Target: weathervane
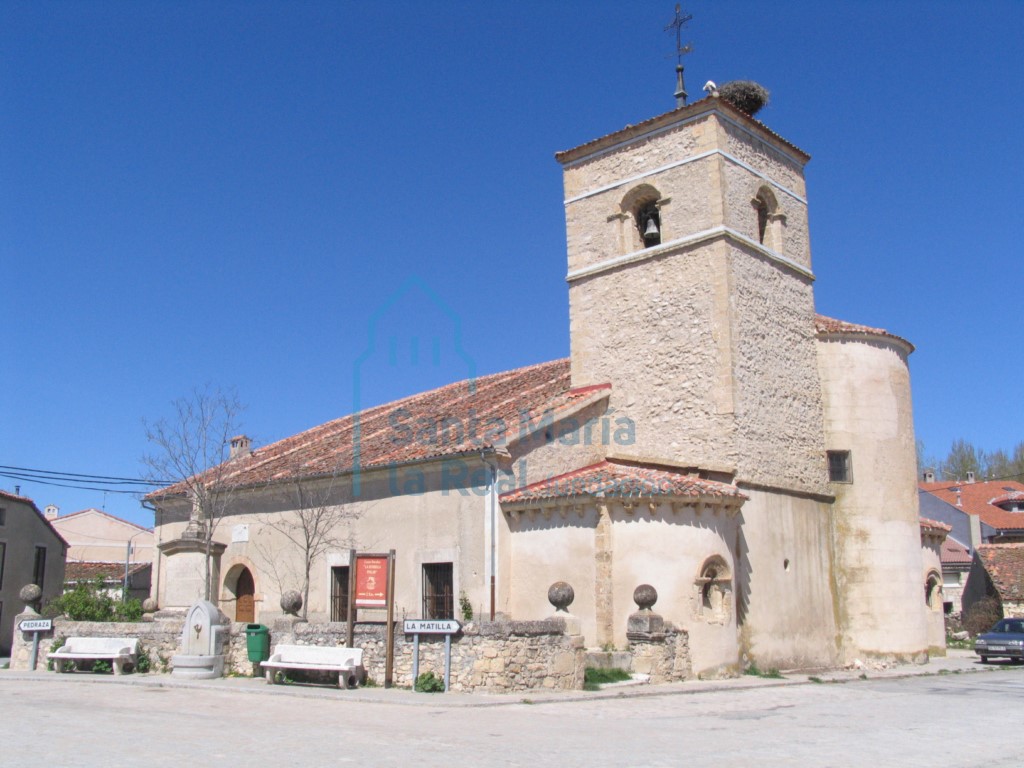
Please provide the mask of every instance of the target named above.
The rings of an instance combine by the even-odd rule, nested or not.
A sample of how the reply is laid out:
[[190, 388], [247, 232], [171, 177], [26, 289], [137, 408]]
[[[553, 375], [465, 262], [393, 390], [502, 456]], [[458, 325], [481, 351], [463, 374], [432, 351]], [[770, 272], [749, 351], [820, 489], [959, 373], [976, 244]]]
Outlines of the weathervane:
[[677, 74], [677, 85], [675, 95], [678, 108], [686, 105], [687, 97], [684, 84], [682, 57], [692, 52], [692, 46], [689, 42], [683, 47], [681, 37], [682, 28], [692, 19], [692, 15], [682, 13], [679, 3], [675, 7], [675, 15], [673, 21], [664, 28], [666, 32], [674, 30], [676, 38]]

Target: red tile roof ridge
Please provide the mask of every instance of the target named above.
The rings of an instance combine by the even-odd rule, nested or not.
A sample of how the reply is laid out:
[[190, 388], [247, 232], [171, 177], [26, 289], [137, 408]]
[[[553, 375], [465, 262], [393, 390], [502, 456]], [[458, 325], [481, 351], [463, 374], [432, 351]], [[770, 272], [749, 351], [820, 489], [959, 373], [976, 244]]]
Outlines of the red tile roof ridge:
[[[639, 462], [623, 462], [605, 459], [599, 462], [532, 483], [502, 494], [499, 500], [508, 504], [539, 501], [547, 499], [602, 495], [610, 491], [618, 491], [612, 496], [713, 496], [746, 499], [746, 495], [733, 485], [697, 477], [676, 468], [646, 465]], [[581, 480], [570, 488], [558, 488], [569, 480]]]
[[[998, 530], [1024, 530], [1024, 512], [1011, 512], [994, 505], [992, 501], [1007, 493], [1024, 492], [1024, 483], [1010, 480], [993, 480], [989, 481], [966, 482], [946, 481], [919, 484], [920, 489], [968, 514], [977, 515], [986, 524]], [[956, 505], [959, 498], [960, 506]]]
[[[349, 414], [256, 449], [251, 454], [230, 459], [207, 471], [211, 483], [237, 481], [236, 488], [255, 487], [293, 477], [312, 478], [472, 453], [506, 444], [512, 431], [539, 416], [550, 412], [560, 417], [586, 406], [593, 400], [584, 395], [570, 396], [569, 358], [564, 358], [456, 382]], [[184, 494], [186, 489], [183, 481], [147, 495], [151, 499]], [[397, 440], [403, 430], [409, 433], [409, 440]], [[425, 432], [432, 432], [435, 440], [422, 438]], [[476, 434], [482, 425], [485, 434]]]
[[881, 328], [852, 323], [816, 313], [815, 320], [815, 330], [820, 335], [861, 335], [882, 337], [897, 341], [906, 346], [910, 352], [914, 352], [915, 346], [905, 338]]
[[949, 532], [952, 530], [952, 526], [944, 523], [920, 516], [919, 519], [919, 523], [922, 528], [929, 528]]

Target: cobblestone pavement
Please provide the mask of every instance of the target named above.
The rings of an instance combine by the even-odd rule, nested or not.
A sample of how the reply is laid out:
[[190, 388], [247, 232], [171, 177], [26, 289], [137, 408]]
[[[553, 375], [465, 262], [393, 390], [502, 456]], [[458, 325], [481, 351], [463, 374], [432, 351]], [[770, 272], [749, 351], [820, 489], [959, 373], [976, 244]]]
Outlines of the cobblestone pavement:
[[346, 691], [326, 687], [268, 686], [260, 680], [238, 678], [210, 681], [181, 681], [165, 675], [111, 676], [0, 671], [0, 766], [167, 766], [225, 764], [236, 766], [420, 765], [425, 766], [686, 766], [1017, 766], [1020, 703], [1024, 697], [1024, 667], [998, 664], [982, 667], [972, 655], [961, 654], [918, 668], [819, 673], [820, 684], [801, 674], [775, 680], [745, 677], [737, 680], [532, 696], [430, 695], [381, 688]]

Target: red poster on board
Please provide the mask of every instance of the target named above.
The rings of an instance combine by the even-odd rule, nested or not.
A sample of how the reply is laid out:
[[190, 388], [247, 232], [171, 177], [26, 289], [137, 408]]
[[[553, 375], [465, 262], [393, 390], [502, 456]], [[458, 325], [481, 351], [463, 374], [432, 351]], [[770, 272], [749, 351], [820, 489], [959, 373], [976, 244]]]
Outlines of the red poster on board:
[[388, 556], [369, 557], [356, 555], [356, 568], [355, 605], [359, 607], [387, 607], [387, 590]]

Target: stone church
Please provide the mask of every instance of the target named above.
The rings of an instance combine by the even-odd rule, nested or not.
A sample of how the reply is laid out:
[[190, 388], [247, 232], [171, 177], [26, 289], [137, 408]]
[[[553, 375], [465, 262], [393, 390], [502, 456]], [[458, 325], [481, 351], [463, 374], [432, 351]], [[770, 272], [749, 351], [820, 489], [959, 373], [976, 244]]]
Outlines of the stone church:
[[[255, 450], [241, 437], [217, 478], [232, 488], [231, 505], [215, 530], [215, 597], [230, 618], [266, 623], [280, 614], [280, 594], [301, 587], [302, 553], [267, 521], [294, 518], [305, 503], [287, 488], [306, 487], [336, 514], [337, 542], [310, 564], [309, 620], [346, 620], [349, 549], [396, 552], [396, 616], [540, 619], [551, 615], [548, 586], [562, 580], [574, 588], [572, 606], [588, 647], [624, 647], [635, 588], [646, 583], [657, 590], [656, 612], [688, 635], [694, 674], [716, 674], [752, 660], [764, 668], [829, 667], [863, 657], [921, 659], [942, 644], [925, 597], [926, 567], [919, 524], [907, 341], [887, 331], [820, 316], [816, 311], [804, 171], [809, 155], [724, 99], [714, 95], [555, 155], [563, 168], [571, 342], [569, 358], [460, 382], [341, 418]], [[199, 564], [185, 534], [193, 507], [179, 485], [154, 494], [158, 549], [154, 596], [162, 608], [182, 607], [198, 597]]]

